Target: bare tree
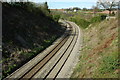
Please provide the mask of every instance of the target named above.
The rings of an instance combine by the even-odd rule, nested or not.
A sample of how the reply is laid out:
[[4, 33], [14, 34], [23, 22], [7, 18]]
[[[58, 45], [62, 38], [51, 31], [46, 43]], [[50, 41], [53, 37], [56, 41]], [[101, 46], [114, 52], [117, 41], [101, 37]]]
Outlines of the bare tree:
[[117, 6], [117, 2], [120, 0], [98, 0], [97, 5], [97, 6], [102, 7], [109, 11], [109, 15], [110, 15], [112, 10], [113, 10], [113, 8]]

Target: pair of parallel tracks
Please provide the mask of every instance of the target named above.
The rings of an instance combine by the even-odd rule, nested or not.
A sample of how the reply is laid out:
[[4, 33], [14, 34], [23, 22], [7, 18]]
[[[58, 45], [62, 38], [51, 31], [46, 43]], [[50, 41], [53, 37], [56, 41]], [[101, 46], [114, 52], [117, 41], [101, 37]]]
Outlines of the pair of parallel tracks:
[[[78, 37], [78, 32], [77, 28], [72, 26], [68, 21], [67, 23], [69, 24], [69, 28], [71, 28], [66, 32], [64, 38], [60, 41], [61, 42], [57, 44], [59, 45], [56, 45], [53, 49], [49, 51], [47, 55], [42, 58], [44, 59], [41, 59], [38, 63], [31, 67], [31, 69], [30, 69], [17, 78], [15, 78], [15, 80], [34, 80], [32, 79], [37, 80], [35, 79], [39, 80], [40, 78], [44, 80], [49, 79], [47, 78], [51, 78], [56, 79], [56, 78], [60, 72], [66, 62], [70, 55], [73, 49], [76, 44]], [[7, 80], [11, 80], [11, 79], [13, 80], [13, 78], [10, 77], [13, 75], [10, 76], [4, 79]], [[50, 67], [47, 66], [49, 65]], [[55, 57], [56, 55], [56, 59]], [[45, 73], [42, 73], [43, 72]], [[14, 74], [15, 76], [15, 73]]]

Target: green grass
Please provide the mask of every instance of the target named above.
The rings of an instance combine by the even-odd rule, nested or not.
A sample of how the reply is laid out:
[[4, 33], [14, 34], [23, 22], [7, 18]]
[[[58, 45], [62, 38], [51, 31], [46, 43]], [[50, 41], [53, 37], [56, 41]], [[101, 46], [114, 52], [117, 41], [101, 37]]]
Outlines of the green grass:
[[[120, 63], [118, 56], [118, 37], [117, 35], [113, 36], [116, 38], [113, 38], [112, 43], [111, 41], [109, 45], [108, 42], [108, 40], [113, 34], [114, 33], [118, 34], [117, 30], [116, 20], [114, 21], [112, 20], [108, 21], [106, 20], [101, 22], [97, 21], [93, 22], [89, 28], [83, 29], [83, 35], [84, 33], [83, 38], [84, 38], [83, 43], [84, 41], [82, 49], [80, 53], [80, 56], [78, 64], [77, 64], [71, 77], [72, 78], [118, 78], [118, 72], [120, 68], [120, 64], [119, 61]], [[116, 28], [115, 28], [111, 30], [109, 29], [114, 27], [116, 26]], [[107, 43], [108, 45], [108, 46], [104, 48], [103, 45], [104, 47]]]
[[101, 77], [105, 78], [112, 77], [118, 77], [118, 74], [113, 72], [115, 72], [115, 69], [116, 71], [119, 67], [120, 69], [119, 65], [120, 67], [120, 64], [118, 62], [119, 58], [118, 60], [118, 52], [115, 52], [111, 53], [107, 53], [110, 55], [104, 56], [103, 56], [101, 60], [102, 60], [102, 61], [97, 70], [96, 71], [96, 72], [93, 77], [97, 78], [101, 78]]

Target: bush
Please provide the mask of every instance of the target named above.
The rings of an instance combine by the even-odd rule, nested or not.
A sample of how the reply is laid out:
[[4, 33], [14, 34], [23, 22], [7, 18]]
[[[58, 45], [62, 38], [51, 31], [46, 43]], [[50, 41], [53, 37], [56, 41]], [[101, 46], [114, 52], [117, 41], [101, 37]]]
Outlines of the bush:
[[83, 19], [79, 16], [72, 17], [71, 16], [70, 21], [74, 22], [82, 28], [86, 29], [84, 28], [86, 28], [92, 23], [100, 22], [104, 20], [105, 18], [106, 20], [106, 15], [100, 14], [98, 14], [100, 15], [92, 18], [93, 19], [87, 20]]
[[60, 15], [53, 15], [53, 21], [54, 19], [57, 23], [60, 18]]
[[36, 5], [36, 3], [32, 2], [22, 2], [18, 3], [20, 2], [16, 2], [8, 3], [7, 2], [3, 4], [6, 6], [9, 6], [20, 9], [23, 9], [33, 14], [38, 15], [42, 15], [49, 16], [50, 14], [50, 9], [49, 11], [47, 3], [41, 3]]
[[77, 21], [77, 24], [81, 26], [83, 28], [87, 28], [89, 26], [90, 22], [86, 20], [82, 19], [81, 19]]
[[99, 16], [95, 17], [94, 16], [91, 20], [91, 23], [100, 22], [101, 21], [101, 17]]
[[102, 20], [106, 19], [107, 15], [101, 15], [101, 20]]
[[84, 28], [84, 29], [88, 27], [90, 23], [90, 22], [84, 19], [78, 18], [71, 18], [70, 20], [74, 22], [82, 28]]
[[106, 19], [106, 15], [102, 15], [94, 17], [90, 20], [91, 23], [100, 22], [105, 19]]

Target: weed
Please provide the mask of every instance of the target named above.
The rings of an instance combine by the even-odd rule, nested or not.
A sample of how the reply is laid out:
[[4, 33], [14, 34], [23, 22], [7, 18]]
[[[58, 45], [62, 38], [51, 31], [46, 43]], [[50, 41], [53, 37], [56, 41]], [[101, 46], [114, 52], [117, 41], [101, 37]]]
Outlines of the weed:
[[[114, 76], [118, 77], [115, 75], [118, 75], [114, 73], [116, 69], [117, 70], [119, 68], [120, 64], [118, 63], [119, 61], [118, 56], [118, 52], [113, 52], [112, 54], [111, 52], [109, 56], [103, 56], [101, 60], [102, 60], [102, 61], [99, 67], [98, 66], [98, 70], [95, 72], [98, 74], [94, 74], [93, 78], [94, 77], [113, 77], [111, 76], [116, 77]], [[109, 74], [108, 75], [108, 73], [109, 73]]]
[[106, 15], [101, 15], [91, 18], [90, 22], [93, 23], [100, 22], [104, 20], [105, 18], [106, 20]]
[[112, 55], [103, 57], [102, 63], [99, 70], [101, 74], [102, 72], [104, 75], [104, 73], [113, 71], [118, 68], [118, 64], [119, 66], [118, 61], [118, 56], [117, 55], [118, 53], [117, 52]]

